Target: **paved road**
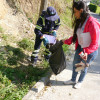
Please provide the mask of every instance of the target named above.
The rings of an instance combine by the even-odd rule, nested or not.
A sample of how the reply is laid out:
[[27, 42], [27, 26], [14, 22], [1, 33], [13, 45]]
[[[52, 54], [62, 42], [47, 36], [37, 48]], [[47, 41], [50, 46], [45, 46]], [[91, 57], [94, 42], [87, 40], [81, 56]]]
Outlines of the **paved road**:
[[[41, 92], [38, 94], [37, 93], [36, 99], [33, 100], [100, 100], [100, 59], [99, 61], [100, 57], [100, 48], [99, 50], [99, 54], [98, 58], [94, 61], [93, 65], [91, 66], [85, 79], [82, 85], [82, 88], [78, 89], [74, 89], [72, 85], [65, 85], [64, 86], [63, 81], [68, 80], [71, 78], [72, 70], [71, 72], [72, 66], [73, 55], [70, 60], [71, 62], [68, 63], [67, 70], [66, 68], [63, 72], [56, 76], [54, 75], [52, 75], [51, 80], [51, 86], [45, 87], [45, 89]], [[93, 16], [98, 18], [98, 20], [100, 20], [100, 16], [96, 15], [92, 13]]]
[[[100, 73], [100, 47], [99, 49], [99, 53], [97, 54], [99, 54], [97, 58], [93, 63], [90, 69], [88, 70], [92, 73]], [[93, 17], [97, 18], [97, 19], [100, 23], [100, 16], [97, 14], [90, 12], [90, 13]]]
[[97, 18], [97, 19], [100, 23], [100, 16], [99, 15], [92, 12], [89, 13], [94, 17]]

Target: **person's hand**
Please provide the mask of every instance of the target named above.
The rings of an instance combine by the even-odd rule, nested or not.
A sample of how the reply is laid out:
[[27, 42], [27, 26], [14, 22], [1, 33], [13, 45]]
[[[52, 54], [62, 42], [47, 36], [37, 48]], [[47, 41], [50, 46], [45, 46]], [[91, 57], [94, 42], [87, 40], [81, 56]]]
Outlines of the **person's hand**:
[[85, 54], [82, 56], [82, 59], [86, 61], [87, 59], [88, 54], [87, 53], [83, 53]]
[[85, 61], [87, 60], [87, 55], [88, 57], [87, 53], [80, 52], [79, 54], [81, 58]]
[[52, 35], [56, 37], [57, 35], [56, 34], [56, 30], [53, 30]]
[[63, 46], [64, 43], [64, 40], [60, 40], [60, 42]]
[[48, 43], [49, 45], [49, 42], [47, 38], [45, 37], [43, 40], [44, 45], [45, 47]]
[[61, 40], [64, 45], [64, 40], [65, 42], [64, 38], [63, 40]]
[[42, 38], [44, 46], [47, 46], [45, 45], [49, 44], [49, 42], [47, 38], [43, 35], [43, 36], [40, 37], [41, 40]]

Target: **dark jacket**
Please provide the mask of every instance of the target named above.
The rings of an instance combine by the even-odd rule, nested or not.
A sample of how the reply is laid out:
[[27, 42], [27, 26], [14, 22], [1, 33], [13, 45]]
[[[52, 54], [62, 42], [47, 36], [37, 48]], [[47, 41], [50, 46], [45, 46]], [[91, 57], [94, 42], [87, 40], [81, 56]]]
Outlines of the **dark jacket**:
[[56, 20], [55, 21], [47, 20], [45, 14], [46, 16], [46, 11], [43, 11], [37, 22], [36, 27], [34, 31], [36, 35], [41, 37], [43, 34], [48, 34], [52, 33], [53, 30], [57, 30], [59, 28], [60, 24], [60, 18], [59, 18]]

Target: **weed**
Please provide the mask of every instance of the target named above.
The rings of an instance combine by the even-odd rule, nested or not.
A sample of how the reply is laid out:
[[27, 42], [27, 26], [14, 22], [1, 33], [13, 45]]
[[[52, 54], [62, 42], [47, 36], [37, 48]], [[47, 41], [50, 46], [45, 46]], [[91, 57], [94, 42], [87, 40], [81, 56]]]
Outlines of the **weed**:
[[6, 41], [8, 37], [6, 34], [1, 34], [1, 37]]
[[4, 52], [0, 52], [0, 66], [4, 66], [7, 65], [7, 61], [6, 56], [7, 56]]
[[[24, 59], [25, 55], [23, 52], [23, 50], [19, 48], [15, 48], [10, 46], [11, 45], [9, 45], [5, 46], [5, 48], [6, 52], [0, 52], [0, 100], [22, 100], [22, 98], [28, 91], [41, 77], [45, 76], [45, 72], [46, 73], [48, 68], [48, 64], [43, 62], [42, 63], [40, 67], [38, 66], [35, 68], [34, 68], [31, 66], [30, 65], [26, 66], [18, 62], [20, 61], [21, 63], [21, 59]], [[46, 67], [41, 67], [41, 66], [45, 66]], [[19, 66], [17, 65], [19, 64]]]
[[66, 53], [68, 51], [69, 47], [68, 45], [63, 45], [63, 51]]
[[0, 25], [0, 33], [3, 33], [4, 31], [2, 27]]
[[33, 22], [32, 18], [28, 18], [28, 20], [32, 23]]
[[[71, 21], [72, 23], [71, 16], [71, 9], [67, 7], [66, 6], [66, 10], [65, 13], [61, 14], [62, 23], [70, 27], [70, 29], [72, 25]], [[67, 15], [67, 16], [66, 17], [66, 15]]]
[[22, 48], [29, 51], [33, 51], [34, 49], [34, 42], [28, 39], [24, 38], [22, 41], [18, 42], [18, 45]]

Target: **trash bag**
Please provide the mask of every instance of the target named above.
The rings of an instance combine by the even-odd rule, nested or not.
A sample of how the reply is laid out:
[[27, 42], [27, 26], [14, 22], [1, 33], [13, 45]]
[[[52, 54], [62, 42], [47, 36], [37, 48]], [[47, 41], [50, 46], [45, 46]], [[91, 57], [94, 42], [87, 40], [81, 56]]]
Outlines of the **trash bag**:
[[50, 66], [53, 72], [53, 73], [57, 75], [58, 74], [66, 68], [66, 60], [64, 52], [62, 46], [62, 41], [57, 41], [56, 44], [55, 44], [51, 46], [50, 46], [49, 50], [50, 50], [52, 54], [51, 55], [49, 61]]

